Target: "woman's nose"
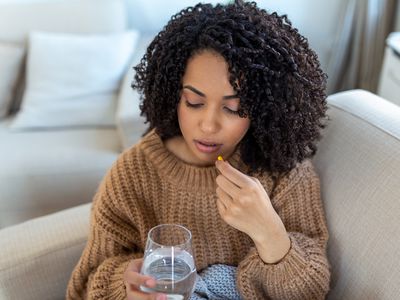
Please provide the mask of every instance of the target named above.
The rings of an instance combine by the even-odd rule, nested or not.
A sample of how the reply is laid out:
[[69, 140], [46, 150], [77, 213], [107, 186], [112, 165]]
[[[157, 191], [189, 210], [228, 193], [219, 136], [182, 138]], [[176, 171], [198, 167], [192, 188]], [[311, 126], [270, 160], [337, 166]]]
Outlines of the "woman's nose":
[[220, 128], [220, 124], [218, 114], [215, 112], [209, 111], [205, 111], [200, 121], [200, 128], [203, 132], [207, 134], [216, 133]]

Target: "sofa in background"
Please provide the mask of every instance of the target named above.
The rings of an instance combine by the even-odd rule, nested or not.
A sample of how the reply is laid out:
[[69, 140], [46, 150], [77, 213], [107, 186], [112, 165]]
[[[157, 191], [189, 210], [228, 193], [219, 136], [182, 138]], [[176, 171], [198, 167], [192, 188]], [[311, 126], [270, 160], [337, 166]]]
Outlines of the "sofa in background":
[[[355, 300], [368, 299], [390, 300], [399, 298], [400, 292], [400, 232], [397, 227], [400, 214], [400, 107], [366, 91], [353, 90], [333, 95], [328, 98], [329, 106], [329, 125], [325, 130], [314, 162], [321, 179], [321, 191], [330, 232], [328, 252], [332, 270], [331, 290], [327, 299]], [[86, 242], [89, 223], [90, 203], [0, 230], [0, 299], [63, 299], [69, 277], [80, 256]]]
[[[101, 36], [114, 36], [128, 32], [127, 8], [124, 0], [31, 0], [0, 3], [0, 98], [0, 229], [32, 218], [91, 201], [99, 182], [121, 151], [139, 139], [145, 128], [144, 120], [139, 114], [138, 102], [139, 96], [129, 87], [133, 76], [132, 65], [136, 64], [142, 56], [153, 35], [140, 33], [140, 28], [135, 31], [136, 35], [131, 44], [117, 44], [103, 53], [103, 47], [85, 57], [81, 68], [72, 69], [68, 64], [52, 79], [51, 68], [60, 66], [51, 65], [51, 57], [46, 58], [46, 54], [38, 47], [50, 42], [55, 43], [70, 39], [75, 42], [68, 47], [79, 47], [80, 43], [90, 44], [89, 39]], [[36, 113], [38, 101], [44, 108], [43, 101], [47, 96], [49, 105], [53, 100], [49, 94], [53, 91], [53, 97], [61, 98], [67, 95], [91, 93], [93, 99], [86, 100], [87, 106], [79, 104], [79, 111], [67, 111], [65, 107], [57, 111], [48, 110], [46, 115], [35, 114], [21, 119], [21, 110], [26, 111], [26, 99], [30, 97], [30, 110]], [[89, 80], [82, 80], [75, 85], [77, 91], [73, 94], [72, 87], [67, 84], [61, 92], [52, 90], [52, 86], [58, 82], [61, 86], [68, 73], [70, 77], [86, 75], [90, 79], [92, 69], [96, 71], [102, 66], [105, 79], [98, 84], [94, 84]], [[114, 77], [107, 77], [120, 58], [127, 55], [127, 51], [131, 51], [127, 65], [123, 63]], [[91, 119], [91, 124], [68, 124], [75, 118], [77, 113], [87, 113], [87, 120]], [[98, 112], [97, 108], [111, 91], [113, 96], [110, 106]], [[112, 61], [107, 65], [102, 65], [102, 54], [106, 60], [111, 51], [116, 57], [116, 62]], [[66, 55], [64, 59], [59, 59], [59, 65], [66, 64], [75, 58]], [[43, 88], [39, 98], [37, 88], [45, 85], [40, 81], [47, 76], [48, 81]], [[61, 58], [67, 46], [61, 46], [57, 50]], [[47, 35], [36, 35], [33, 46], [32, 32], [46, 33]], [[92, 63], [97, 54], [96, 68], [86, 66]], [[114, 91], [103, 86], [113, 85], [117, 87]], [[55, 122], [67, 126], [53, 126]], [[105, 123], [106, 117], [112, 120]], [[75, 78], [68, 78], [72, 83]], [[83, 37], [80, 41], [77, 36]], [[134, 50], [125, 49], [125, 46]]]
[[[400, 106], [400, 31], [391, 33], [386, 40], [386, 45], [380, 78], [377, 94], [382, 97]], [[399, 15], [399, 21], [400, 19], [400, 13]]]

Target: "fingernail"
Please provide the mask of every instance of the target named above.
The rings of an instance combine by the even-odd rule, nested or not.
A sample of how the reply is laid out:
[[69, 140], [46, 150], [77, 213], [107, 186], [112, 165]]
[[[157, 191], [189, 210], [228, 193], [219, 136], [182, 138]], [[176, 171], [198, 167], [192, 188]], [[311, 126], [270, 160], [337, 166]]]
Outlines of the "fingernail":
[[156, 300], [167, 300], [167, 298], [165, 294], [158, 294], [156, 298]]

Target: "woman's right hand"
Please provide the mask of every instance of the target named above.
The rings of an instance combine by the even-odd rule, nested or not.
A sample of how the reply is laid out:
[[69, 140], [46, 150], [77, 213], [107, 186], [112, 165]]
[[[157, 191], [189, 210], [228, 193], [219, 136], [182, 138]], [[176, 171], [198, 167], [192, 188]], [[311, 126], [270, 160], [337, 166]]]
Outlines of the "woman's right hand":
[[130, 262], [124, 273], [124, 282], [126, 289], [127, 296], [127, 300], [167, 300], [166, 295], [161, 293], [147, 293], [140, 290], [140, 286], [146, 286], [150, 288], [154, 287], [156, 285], [156, 281], [153, 277], [147, 276], [140, 274], [140, 270], [143, 262], [143, 258], [135, 259]]

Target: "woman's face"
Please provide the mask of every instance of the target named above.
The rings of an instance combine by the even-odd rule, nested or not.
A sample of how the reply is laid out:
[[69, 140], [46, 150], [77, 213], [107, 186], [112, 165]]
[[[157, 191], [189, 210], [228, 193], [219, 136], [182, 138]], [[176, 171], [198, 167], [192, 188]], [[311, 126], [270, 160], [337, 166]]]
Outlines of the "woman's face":
[[235, 94], [234, 90], [229, 81], [228, 66], [223, 57], [214, 52], [208, 51], [204, 51], [195, 55], [188, 61], [182, 81], [182, 86], [181, 97], [178, 106], [178, 119], [183, 138], [183, 150], [190, 163], [203, 166], [213, 164], [219, 155], [228, 158], [235, 150], [238, 144], [246, 133], [250, 125], [250, 119], [239, 117], [238, 112], [240, 105], [240, 100]]

